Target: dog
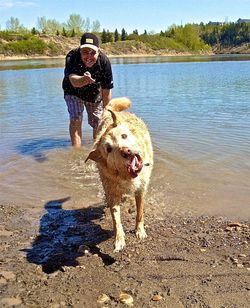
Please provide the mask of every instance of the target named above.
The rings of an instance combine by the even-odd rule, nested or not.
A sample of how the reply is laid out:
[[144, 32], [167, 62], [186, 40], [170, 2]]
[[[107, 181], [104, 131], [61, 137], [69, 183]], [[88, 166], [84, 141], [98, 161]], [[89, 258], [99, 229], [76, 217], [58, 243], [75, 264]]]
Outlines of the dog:
[[135, 199], [137, 212], [136, 217], [135, 231], [136, 237], [141, 240], [146, 238], [147, 236], [144, 226], [144, 198], [148, 187], [153, 166], [153, 152], [150, 134], [144, 122], [135, 115], [122, 110], [128, 109], [131, 105], [131, 101], [125, 97], [113, 99], [108, 103], [104, 110], [97, 132], [93, 147], [85, 162], [90, 159], [96, 162], [105, 194], [106, 200], [111, 212], [115, 237], [115, 247], [114, 252], [121, 251], [125, 246], [125, 236], [120, 215], [120, 209], [125, 195], [132, 195]]

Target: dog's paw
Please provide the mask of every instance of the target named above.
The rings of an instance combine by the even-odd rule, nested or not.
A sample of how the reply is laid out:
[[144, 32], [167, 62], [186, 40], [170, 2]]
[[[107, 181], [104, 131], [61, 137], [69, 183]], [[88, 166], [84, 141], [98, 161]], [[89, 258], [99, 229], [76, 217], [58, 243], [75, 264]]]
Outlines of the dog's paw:
[[141, 240], [145, 239], [146, 237], [147, 239], [147, 234], [144, 228], [144, 226], [138, 226], [138, 227], [135, 231], [136, 237]]
[[122, 250], [125, 246], [125, 238], [123, 237], [120, 238], [115, 240], [115, 247], [114, 252], [118, 252]]

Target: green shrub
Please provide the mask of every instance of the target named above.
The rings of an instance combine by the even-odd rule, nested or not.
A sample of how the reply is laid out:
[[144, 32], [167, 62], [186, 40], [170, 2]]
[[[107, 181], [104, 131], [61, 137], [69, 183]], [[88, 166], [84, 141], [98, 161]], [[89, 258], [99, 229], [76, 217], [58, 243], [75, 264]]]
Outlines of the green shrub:
[[27, 40], [33, 37], [34, 36], [30, 33], [25, 33], [27, 32], [22, 33], [18, 33], [7, 31], [0, 31], [0, 38], [6, 41], [14, 41]]
[[43, 54], [45, 51], [47, 47], [46, 43], [44, 42], [40, 39], [36, 37], [32, 37], [25, 39], [16, 41], [12, 41], [7, 43], [3, 46], [5, 51], [8, 52], [10, 52], [14, 54], [39, 54]]
[[60, 47], [54, 43], [53, 42], [49, 42], [47, 46], [49, 54], [52, 55], [60, 55], [62, 52]]
[[180, 42], [178, 42], [171, 38], [161, 36], [157, 34], [158, 35], [142, 35], [137, 38], [137, 40], [139, 40], [146, 44], [149, 47], [155, 50], [162, 49], [176, 50], [183, 51], [187, 50], [187, 47], [183, 44]]

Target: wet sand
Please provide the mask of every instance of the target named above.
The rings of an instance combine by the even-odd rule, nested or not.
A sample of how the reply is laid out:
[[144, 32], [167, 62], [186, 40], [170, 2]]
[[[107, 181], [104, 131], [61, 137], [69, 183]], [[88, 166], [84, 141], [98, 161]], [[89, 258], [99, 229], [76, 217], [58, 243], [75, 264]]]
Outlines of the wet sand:
[[[135, 214], [134, 207], [128, 203], [124, 205], [122, 214], [126, 235], [126, 249], [122, 252], [113, 254], [113, 237], [110, 214], [103, 202], [84, 209], [64, 208], [65, 199], [51, 201], [45, 204], [43, 209], [14, 204], [5, 204], [1, 206], [1, 267], [0, 272], [1, 294], [0, 307], [122, 307], [129, 305], [139, 307], [247, 307], [250, 297], [250, 221], [230, 221], [221, 217], [189, 217], [179, 216], [159, 217], [154, 210], [157, 204], [148, 204], [145, 221], [148, 239], [142, 242], [137, 240], [133, 231]], [[127, 304], [121, 303], [127, 299]], [[120, 297], [122, 293], [128, 294]]]

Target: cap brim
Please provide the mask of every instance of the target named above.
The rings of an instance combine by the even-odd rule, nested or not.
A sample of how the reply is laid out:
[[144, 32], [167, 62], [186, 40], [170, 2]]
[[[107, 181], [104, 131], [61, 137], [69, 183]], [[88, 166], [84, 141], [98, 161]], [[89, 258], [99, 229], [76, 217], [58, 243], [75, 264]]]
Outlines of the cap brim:
[[82, 44], [84, 45], [80, 45], [80, 49], [85, 48], [89, 48], [95, 50], [96, 52], [100, 49], [98, 47], [92, 44]]

